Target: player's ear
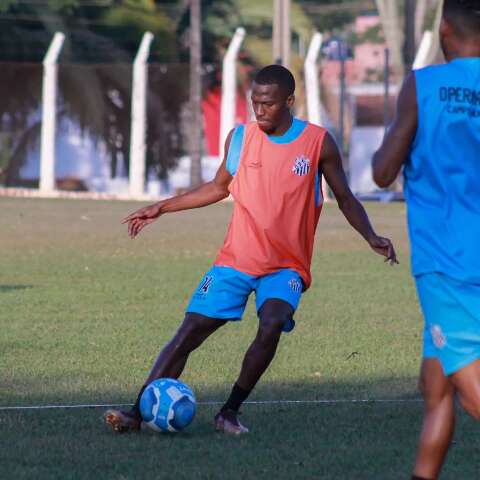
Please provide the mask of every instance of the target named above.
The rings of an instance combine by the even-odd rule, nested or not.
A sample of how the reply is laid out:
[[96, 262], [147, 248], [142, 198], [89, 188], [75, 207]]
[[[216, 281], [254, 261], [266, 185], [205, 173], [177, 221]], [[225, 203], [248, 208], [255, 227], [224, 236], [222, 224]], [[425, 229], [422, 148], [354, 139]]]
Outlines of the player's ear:
[[441, 20], [440, 24], [439, 31], [441, 37], [449, 37], [451, 36], [453, 32], [453, 28], [451, 24], [447, 19], [443, 17]]
[[286, 102], [287, 107], [290, 109], [293, 107], [295, 100], [295, 96], [296, 95], [292, 94], [287, 97]]

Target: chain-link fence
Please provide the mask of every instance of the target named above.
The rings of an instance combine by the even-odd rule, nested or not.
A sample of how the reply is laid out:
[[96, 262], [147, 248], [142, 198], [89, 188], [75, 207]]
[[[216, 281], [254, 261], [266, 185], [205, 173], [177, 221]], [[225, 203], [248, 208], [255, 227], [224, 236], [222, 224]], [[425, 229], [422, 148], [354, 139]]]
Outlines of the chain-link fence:
[[[132, 65], [126, 64], [60, 64], [58, 68], [58, 99], [56, 108], [57, 128], [55, 143], [55, 176], [57, 189], [107, 191], [125, 189], [128, 178], [130, 137]], [[42, 118], [42, 64], [0, 63], [2, 74], [0, 78], [0, 117], [1, 125], [0, 184], [13, 187], [38, 187], [40, 166], [40, 142]], [[146, 157], [148, 177], [157, 180], [164, 180], [183, 154], [188, 121], [185, 116], [188, 99], [188, 64], [149, 64], [149, 75], [147, 99], [147, 120]]]

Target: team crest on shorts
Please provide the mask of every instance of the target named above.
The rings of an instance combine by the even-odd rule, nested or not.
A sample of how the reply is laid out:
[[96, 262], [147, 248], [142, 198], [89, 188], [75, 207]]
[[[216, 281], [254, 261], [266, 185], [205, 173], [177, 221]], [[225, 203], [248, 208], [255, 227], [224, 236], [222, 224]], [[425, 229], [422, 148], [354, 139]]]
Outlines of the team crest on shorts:
[[431, 333], [434, 345], [439, 349], [442, 349], [446, 344], [446, 338], [441, 329], [439, 325], [432, 325], [430, 328], [430, 333]]
[[292, 278], [288, 283], [290, 287], [293, 291], [297, 293], [301, 292], [302, 288], [301, 282], [296, 279], [297, 278]]
[[292, 168], [292, 172], [299, 176], [303, 176], [308, 174], [310, 170], [310, 160], [302, 155], [302, 156], [296, 158], [295, 161], [294, 165]]
[[207, 294], [209, 289], [211, 285], [213, 280], [213, 276], [205, 276], [205, 277], [202, 282], [202, 283], [199, 288], [199, 292], [204, 293], [202, 294]]

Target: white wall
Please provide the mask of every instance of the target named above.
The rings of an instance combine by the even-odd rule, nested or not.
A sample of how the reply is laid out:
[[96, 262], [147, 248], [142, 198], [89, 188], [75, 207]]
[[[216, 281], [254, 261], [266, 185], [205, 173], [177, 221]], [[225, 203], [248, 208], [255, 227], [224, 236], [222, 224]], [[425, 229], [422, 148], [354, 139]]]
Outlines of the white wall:
[[373, 192], [379, 190], [373, 181], [371, 163], [373, 155], [381, 144], [384, 134], [384, 127], [355, 127], [352, 132], [351, 137], [349, 160], [350, 184], [351, 189], [354, 194], [364, 194]]

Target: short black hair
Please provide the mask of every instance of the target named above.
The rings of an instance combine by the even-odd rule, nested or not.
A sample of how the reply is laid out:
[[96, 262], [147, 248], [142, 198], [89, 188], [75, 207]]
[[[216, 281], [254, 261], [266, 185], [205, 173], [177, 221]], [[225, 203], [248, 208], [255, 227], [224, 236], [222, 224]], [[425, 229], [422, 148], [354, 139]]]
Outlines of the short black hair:
[[277, 84], [283, 91], [287, 97], [293, 94], [295, 90], [295, 81], [291, 72], [286, 68], [280, 65], [272, 64], [261, 69], [256, 75], [254, 79], [254, 82], [260, 85], [268, 85]]
[[480, 0], [444, 0], [443, 13], [444, 18], [450, 23], [458, 34], [463, 37], [474, 36], [480, 35]]

